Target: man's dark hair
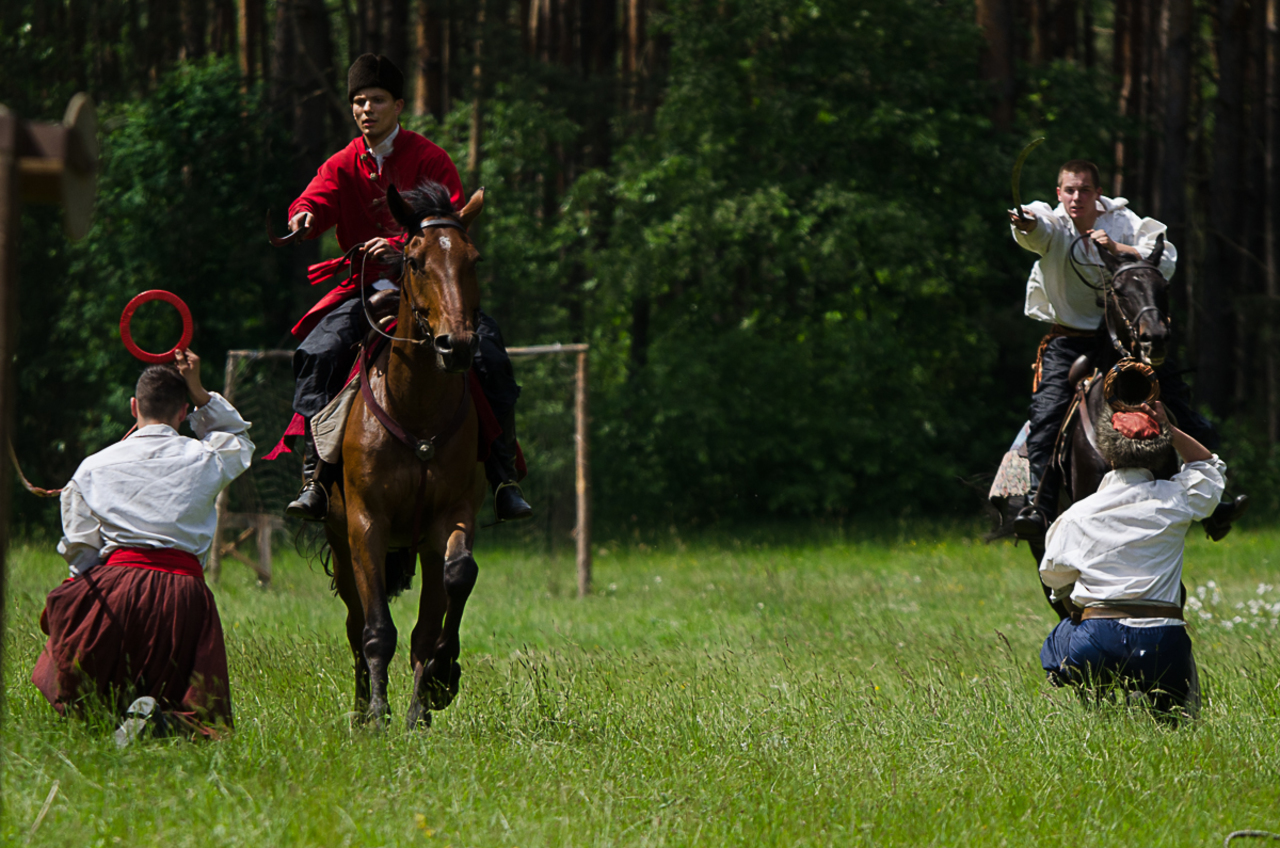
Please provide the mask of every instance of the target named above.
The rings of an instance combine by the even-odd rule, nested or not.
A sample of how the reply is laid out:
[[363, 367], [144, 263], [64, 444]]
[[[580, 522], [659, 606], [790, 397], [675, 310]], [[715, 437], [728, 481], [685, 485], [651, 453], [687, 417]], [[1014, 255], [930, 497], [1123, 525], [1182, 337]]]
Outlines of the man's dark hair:
[[1074, 159], [1066, 162], [1060, 167], [1058, 177], [1058, 185], [1062, 186], [1062, 176], [1067, 173], [1076, 174], [1088, 173], [1092, 181], [1092, 187], [1097, 190], [1101, 190], [1101, 183], [1099, 171], [1096, 165], [1090, 161], [1079, 159]]
[[134, 395], [137, 400], [138, 410], [141, 416], [154, 420], [166, 420], [181, 412], [188, 400], [189, 394], [186, 382], [173, 364], [149, 365], [142, 373], [137, 382]]

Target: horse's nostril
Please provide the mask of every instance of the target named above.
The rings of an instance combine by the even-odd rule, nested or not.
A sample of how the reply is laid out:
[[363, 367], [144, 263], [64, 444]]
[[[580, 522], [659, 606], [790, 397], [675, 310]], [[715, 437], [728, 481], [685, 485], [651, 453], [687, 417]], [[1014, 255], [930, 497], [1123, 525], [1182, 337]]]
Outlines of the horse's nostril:
[[437, 352], [444, 354], [451, 353], [453, 349], [451, 337], [448, 333], [435, 337], [435, 348]]

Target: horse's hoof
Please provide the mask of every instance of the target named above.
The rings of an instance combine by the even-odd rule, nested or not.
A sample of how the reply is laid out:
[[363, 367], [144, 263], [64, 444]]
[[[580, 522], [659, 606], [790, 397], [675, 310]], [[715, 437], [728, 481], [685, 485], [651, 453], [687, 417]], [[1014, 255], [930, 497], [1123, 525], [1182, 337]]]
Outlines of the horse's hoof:
[[409, 731], [425, 731], [429, 729], [431, 725], [432, 719], [430, 711], [422, 705], [421, 701], [415, 698], [409, 709], [406, 719], [406, 726]]
[[447, 672], [441, 673], [442, 669], [437, 660], [431, 660], [426, 669], [426, 687], [430, 708], [437, 710], [443, 709], [450, 705], [458, 691], [461, 671], [460, 665], [455, 661], [450, 661]]
[[365, 716], [365, 724], [371, 729], [382, 732], [387, 729], [391, 715], [391, 711], [387, 703], [371, 702], [368, 710]]

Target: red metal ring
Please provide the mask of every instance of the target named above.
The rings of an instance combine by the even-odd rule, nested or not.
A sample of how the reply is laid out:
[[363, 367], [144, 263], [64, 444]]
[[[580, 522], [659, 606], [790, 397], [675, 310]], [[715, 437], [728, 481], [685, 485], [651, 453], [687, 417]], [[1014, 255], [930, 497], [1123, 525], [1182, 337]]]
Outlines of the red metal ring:
[[[193, 323], [190, 310], [183, 300], [173, 293], [162, 290], [149, 290], [139, 294], [129, 301], [122, 314], [120, 324], [121, 338], [127, 350], [139, 360], [152, 364], [174, 363], [176, 351], [188, 347], [192, 338], [193, 330]], [[174, 306], [181, 316], [183, 327], [181, 338], [177, 345], [167, 353], [159, 354], [143, 351], [133, 340], [130, 329], [131, 320], [137, 308], [143, 304], [155, 300], [162, 300]]]

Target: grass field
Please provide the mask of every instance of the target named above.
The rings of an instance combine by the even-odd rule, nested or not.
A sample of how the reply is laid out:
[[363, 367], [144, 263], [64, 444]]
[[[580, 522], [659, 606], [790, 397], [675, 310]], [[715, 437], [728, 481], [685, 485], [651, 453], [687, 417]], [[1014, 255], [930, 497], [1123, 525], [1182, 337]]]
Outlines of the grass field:
[[[3, 844], [102, 845], [604, 846], [609, 845], [1218, 845], [1234, 829], [1280, 830], [1280, 606], [1278, 532], [1240, 529], [1221, 545], [1191, 540], [1186, 576], [1195, 601], [1193, 637], [1207, 700], [1200, 722], [1170, 731], [1139, 711], [1107, 705], [1089, 710], [1042, 682], [1037, 650], [1052, 621], [1023, 547], [983, 543], [961, 531], [865, 544], [829, 536], [813, 545], [670, 541], [654, 548], [614, 546], [596, 556], [596, 595], [576, 600], [571, 560], [481, 547], [481, 577], [464, 622], [462, 694], [426, 734], [403, 730], [409, 683], [405, 634], [417, 604], [407, 596], [392, 604], [402, 634], [391, 683], [396, 723], [383, 735], [354, 726], [343, 611], [319, 569], [284, 555], [275, 586], [264, 592], [234, 562], [215, 589], [228, 638], [238, 731], [227, 742], [198, 744], [158, 739], [118, 752], [102, 730], [58, 719], [27, 679], [42, 640], [36, 622], [45, 594], [65, 570], [48, 548], [13, 550], [4, 667], [8, 699], [3, 731]], [[58, 789], [37, 831], [30, 832], [56, 780]]]

